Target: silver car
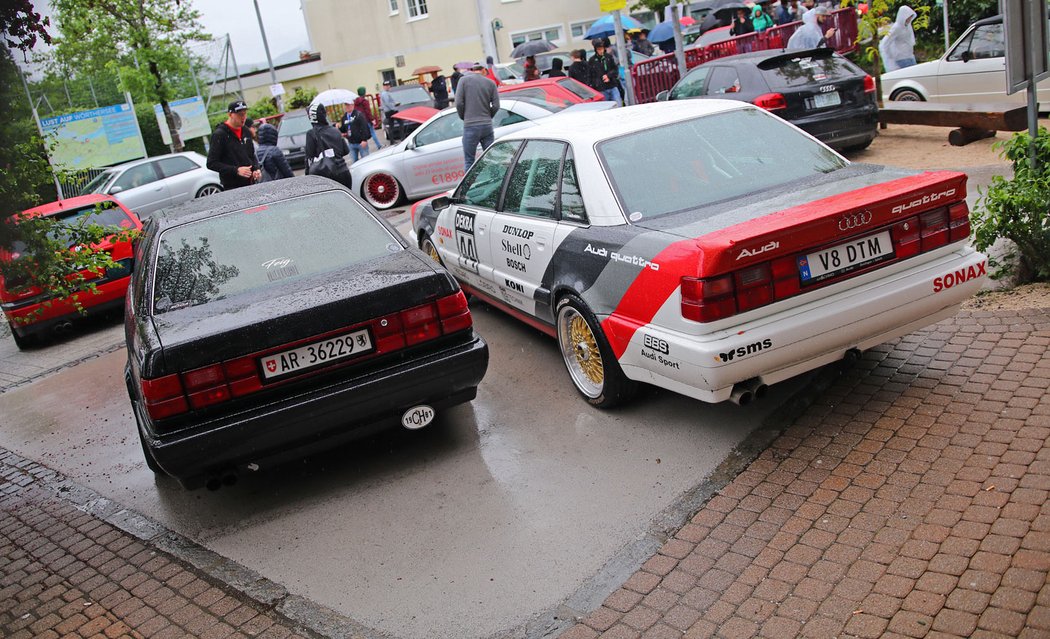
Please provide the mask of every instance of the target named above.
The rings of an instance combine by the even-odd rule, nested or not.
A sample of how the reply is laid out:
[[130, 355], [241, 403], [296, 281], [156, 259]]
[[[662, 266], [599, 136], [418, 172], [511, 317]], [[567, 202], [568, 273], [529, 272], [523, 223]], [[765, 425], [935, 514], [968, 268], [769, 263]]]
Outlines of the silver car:
[[127, 162], [107, 169], [97, 176], [86, 185], [83, 194], [96, 193], [112, 195], [141, 218], [145, 219], [160, 209], [182, 203], [194, 198], [207, 196], [222, 191], [219, 174], [206, 168], [206, 158], [197, 152], [183, 152]]
[[[462, 146], [463, 123], [453, 106], [435, 114], [398, 144], [382, 149], [356, 161], [351, 165], [352, 183], [364, 199], [377, 209], [389, 209], [406, 198], [417, 199], [443, 192], [455, 187], [464, 174], [464, 160]], [[567, 107], [533, 99], [501, 99], [501, 108], [493, 119], [494, 133], [496, 138], [516, 130], [534, 125], [536, 121], [560, 112], [587, 110], [603, 110], [615, 105], [611, 102], [599, 102], [578, 104]]]

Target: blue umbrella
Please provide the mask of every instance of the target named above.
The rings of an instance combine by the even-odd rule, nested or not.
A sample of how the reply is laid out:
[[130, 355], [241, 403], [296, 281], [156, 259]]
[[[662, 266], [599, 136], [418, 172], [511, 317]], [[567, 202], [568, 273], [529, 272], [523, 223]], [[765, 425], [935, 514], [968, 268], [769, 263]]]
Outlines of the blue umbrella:
[[673, 30], [673, 25], [672, 21], [665, 21], [656, 25], [648, 35], [649, 40], [655, 43], [664, 42], [673, 39], [674, 35]]
[[[585, 39], [589, 39], [601, 37], [607, 37], [615, 33], [615, 26], [611, 15], [607, 15], [594, 22], [588, 30], [584, 37]], [[623, 30], [636, 29], [643, 28], [643, 25], [638, 21], [628, 16], [620, 14], [620, 22]]]

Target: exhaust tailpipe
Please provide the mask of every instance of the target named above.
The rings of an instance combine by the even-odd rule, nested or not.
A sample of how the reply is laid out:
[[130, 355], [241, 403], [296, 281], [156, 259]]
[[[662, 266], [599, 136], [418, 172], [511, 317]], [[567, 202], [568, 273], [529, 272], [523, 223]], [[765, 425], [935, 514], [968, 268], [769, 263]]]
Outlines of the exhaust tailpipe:
[[236, 484], [238, 480], [238, 473], [234, 468], [211, 476], [206, 480], [205, 487], [210, 491], [217, 491], [224, 486], [232, 486]]
[[861, 358], [862, 353], [859, 349], [855, 348], [851, 348], [845, 352], [843, 357], [843, 361], [847, 363], [851, 363], [855, 362]]
[[752, 392], [742, 383], [734, 386], [730, 396], [728, 400], [740, 406], [744, 406], [749, 405], [753, 397]]
[[768, 386], [759, 379], [761, 378], [755, 377], [740, 383], [739, 385], [750, 391], [753, 399], [757, 400], [765, 397], [768, 391]]

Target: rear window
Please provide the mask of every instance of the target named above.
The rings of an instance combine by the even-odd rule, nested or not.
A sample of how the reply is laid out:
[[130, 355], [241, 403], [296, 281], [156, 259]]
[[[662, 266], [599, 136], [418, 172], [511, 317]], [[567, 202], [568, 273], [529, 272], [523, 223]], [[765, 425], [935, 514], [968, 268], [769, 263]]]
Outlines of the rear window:
[[595, 92], [577, 81], [572, 79], [566, 79], [558, 81], [559, 86], [572, 93], [583, 100], [589, 100], [595, 98]]
[[312, 127], [308, 117], [304, 116], [286, 117], [282, 119], [279, 131], [279, 136], [288, 136], [299, 135], [307, 132]]
[[401, 250], [401, 246], [378, 221], [345, 193], [332, 191], [281, 201], [175, 227], [160, 236], [154, 280], [154, 309], [158, 314], [226, 298], [283, 281], [336, 270]]
[[832, 151], [776, 117], [758, 109], [748, 108], [691, 119], [639, 131], [602, 142], [598, 146], [599, 155], [624, 211], [630, 216], [638, 212], [644, 219], [697, 208], [713, 203], [740, 197], [772, 187], [793, 189], [800, 180], [847, 166], [847, 162]]
[[565, 109], [573, 104], [569, 99], [552, 95], [543, 89], [538, 87], [531, 87], [527, 88], [519, 89], [504, 92], [508, 99], [519, 100], [538, 106], [553, 112], [557, 112]]
[[411, 103], [418, 103], [430, 101], [430, 95], [421, 86], [413, 86], [405, 89], [392, 90], [391, 93], [396, 101], [402, 104]]
[[758, 66], [771, 89], [779, 89], [803, 86], [815, 83], [832, 82], [856, 77], [864, 74], [859, 68], [840, 56], [831, 54], [821, 55], [803, 57], [781, 58], [766, 61]]
[[[92, 205], [48, 215], [46, 217], [58, 222], [47, 235], [54, 240], [65, 240], [71, 245], [67, 230], [84, 225], [96, 225], [106, 227], [114, 227], [118, 230], [129, 230], [135, 228], [135, 223], [117, 204], [111, 201], [103, 201]], [[27, 246], [20, 240], [15, 240], [9, 248], [15, 253], [25, 253]]]

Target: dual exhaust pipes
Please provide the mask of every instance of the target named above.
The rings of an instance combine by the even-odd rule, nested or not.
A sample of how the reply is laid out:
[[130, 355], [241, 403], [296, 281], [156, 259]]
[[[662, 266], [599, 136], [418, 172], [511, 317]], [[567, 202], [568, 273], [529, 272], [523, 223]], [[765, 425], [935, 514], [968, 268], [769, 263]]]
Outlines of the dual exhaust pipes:
[[[755, 377], [735, 384], [728, 400], [740, 406], [745, 406], [749, 404], [754, 400], [763, 398], [767, 394], [768, 386], [762, 382], [760, 377]], [[851, 348], [846, 351], [843, 356], [843, 362], [848, 363], [852, 363], [858, 360], [862, 356], [862, 352], [856, 348]]]
[[756, 399], [761, 399], [767, 394], [768, 388], [767, 384], [762, 383], [760, 378], [757, 377], [735, 384], [728, 400], [740, 406], [746, 406]]

